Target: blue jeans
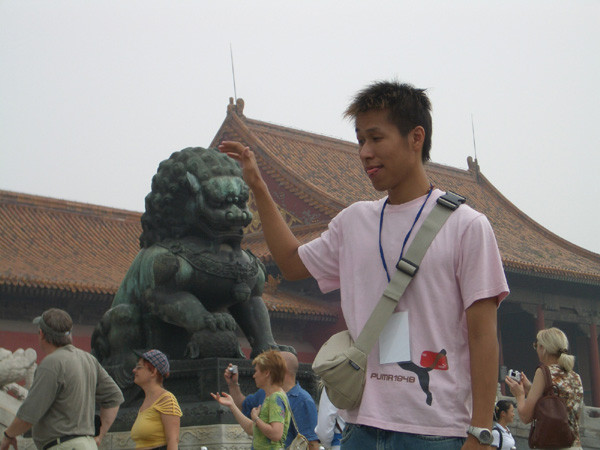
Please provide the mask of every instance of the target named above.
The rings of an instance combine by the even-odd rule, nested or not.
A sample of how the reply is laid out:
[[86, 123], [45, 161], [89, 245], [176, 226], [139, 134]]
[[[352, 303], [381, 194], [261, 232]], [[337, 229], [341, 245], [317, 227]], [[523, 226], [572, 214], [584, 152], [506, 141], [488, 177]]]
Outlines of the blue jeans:
[[384, 430], [363, 425], [350, 424], [346, 424], [343, 434], [341, 445], [341, 450], [427, 450], [431, 449], [438, 450], [460, 450], [465, 441], [465, 438], [420, 435]]

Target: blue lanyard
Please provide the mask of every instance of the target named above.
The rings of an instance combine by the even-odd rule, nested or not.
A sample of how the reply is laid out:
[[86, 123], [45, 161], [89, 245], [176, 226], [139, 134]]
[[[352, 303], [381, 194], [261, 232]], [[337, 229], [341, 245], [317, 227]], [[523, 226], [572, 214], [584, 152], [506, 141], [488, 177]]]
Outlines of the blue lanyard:
[[[385, 259], [384, 252], [382, 246], [381, 240], [384, 212], [389, 199], [390, 198], [386, 199], [382, 208], [380, 219], [379, 230], [379, 248], [381, 260], [386, 273], [386, 276], [389, 283], [391, 279]], [[427, 195], [416, 216], [410, 229], [406, 235], [404, 239], [400, 255], [398, 261], [402, 259], [406, 244], [412, 232], [414, 227], [418, 220], [433, 190], [433, 185], [430, 184], [430, 188]]]

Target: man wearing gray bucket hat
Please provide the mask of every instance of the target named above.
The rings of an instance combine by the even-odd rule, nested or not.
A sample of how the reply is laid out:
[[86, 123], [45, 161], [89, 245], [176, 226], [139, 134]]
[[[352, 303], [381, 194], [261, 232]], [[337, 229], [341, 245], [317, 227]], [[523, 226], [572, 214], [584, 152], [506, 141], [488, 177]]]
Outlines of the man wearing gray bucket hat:
[[[15, 418], [5, 431], [0, 446], [0, 450], [5, 450], [12, 446], [17, 449], [16, 437], [33, 427], [32, 434], [36, 447], [41, 450], [62, 450], [67, 448], [77, 450], [95, 450], [113, 423], [123, 399], [120, 389], [92, 355], [73, 346], [71, 334], [73, 322], [68, 312], [53, 308], [46, 311], [33, 322], [39, 326], [39, 340], [41, 349], [46, 355], [37, 368], [32, 386], [27, 397], [19, 409]], [[101, 426], [99, 434], [95, 437], [94, 416], [96, 402], [100, 407]]]

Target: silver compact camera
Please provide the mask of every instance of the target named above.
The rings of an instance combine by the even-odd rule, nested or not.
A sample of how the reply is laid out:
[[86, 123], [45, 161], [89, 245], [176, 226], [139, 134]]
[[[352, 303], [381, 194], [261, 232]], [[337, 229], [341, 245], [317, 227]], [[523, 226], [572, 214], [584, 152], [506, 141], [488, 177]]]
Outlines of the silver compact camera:
[[509, 377], [518, 382], [522, 381], [521, 380], [521, 374], [519, 371], [511, 369], [509, 369], [507, 375]]
[[229, 370], [231, 374], [237, 374], [238, 372], [238, 366], [236, 365], [230, 365], [232, 366], [227, 369]]

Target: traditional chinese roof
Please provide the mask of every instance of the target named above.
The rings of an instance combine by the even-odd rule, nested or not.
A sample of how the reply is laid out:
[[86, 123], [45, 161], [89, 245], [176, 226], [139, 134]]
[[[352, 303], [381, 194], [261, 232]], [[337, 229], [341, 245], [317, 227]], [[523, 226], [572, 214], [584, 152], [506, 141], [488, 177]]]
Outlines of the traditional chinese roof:
[[[70, 292], [83, 299], [96, 295], [112, 298], [139, 249], [140, 221], [141, 213], [0, 190], [0, 293], [55, 292]], [[251, 119], [244, 117], [242, 102], [229, 105], [227, 115], [211, 146], [224, 139], [238, 139], [252, 147], [267, 182], [285, 218], [301, 242], [308, 242], [324, 231], [330, 219], [342, 209], [356, 200], [380, 198], [381, 194], [375, 191], [364, 174], [357, 157], [357, 146], [353, 143]], [[600, 286], [600, 255], [581, 248], [552, 233], [531, 219], [512, 204], [484, 177], [476, 163], [469, 158], [469, 168], [465, 170], [432, 163], [426, 167], [430, 179], [439, 188], [458, 192], [467, 197], [470, 205], [487, 215], [495, 231], [506, 271]], [[338, 315], [338, 306], [322, 300], [305, 298], [296, 293], [275, 288], [266, 290], [264, 297], [269, 311], [279, 317], [302, 318], [307, 320], [334, 321]], [[271, 258], [260, 231], [260, 223], [256, 215], [242, 244], [268, 264]]]

